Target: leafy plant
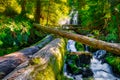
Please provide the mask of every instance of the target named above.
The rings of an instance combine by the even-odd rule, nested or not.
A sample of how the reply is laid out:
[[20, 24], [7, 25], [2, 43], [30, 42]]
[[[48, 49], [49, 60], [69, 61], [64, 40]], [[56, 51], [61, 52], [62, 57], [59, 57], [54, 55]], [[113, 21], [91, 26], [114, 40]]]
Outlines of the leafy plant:
[[84, 48], [83, 44], [82, 44], [78, 42], [77, 43], [76, 41], [75, 46], [78, 52], [79, 51], [83, 51], [84, 49]]
[[115, 56], [115, 55], [110, 54], [106, 57], [106, 61], [113, 67], [116, 72], [116, 73], [120, 73], [120, 57], [119, 56]]

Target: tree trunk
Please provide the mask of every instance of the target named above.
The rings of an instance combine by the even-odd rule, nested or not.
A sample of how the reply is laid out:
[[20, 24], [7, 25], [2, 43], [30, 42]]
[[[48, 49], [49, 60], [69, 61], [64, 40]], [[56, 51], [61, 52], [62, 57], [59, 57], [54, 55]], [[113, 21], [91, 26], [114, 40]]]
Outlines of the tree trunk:
[[40, 49], [53, 39], [54, 38], [50, 35], [46, 37], [45, 38], [34, 45], [30, 47], [26, 48], [16, 52], [6, 55], [2, 57], [0, 57], [0, 78], [2, 78], [12, 71], [13, 70], [20, 64], [24, 62], [29, 59], [30, 55], [31, 56]]
[[21, 4], [21, 13], [24, 17], [24, 14], [26, 14], [26, 8], [25, 10], [26, 2], [28, 1], [24, 0], [20, 0], [22, 1]]
[[36, 6], [35, 17], [35, 21], [36, 23], [40, 23], [40, 0], [36, 0]]
[[104, 42], [106, 41], [99, 40], [92, 38], [90, 38], [86, 36], [76, 34], [67, 32], [66, 31], [62, 31], [55, 29], [46, 27], [42, 27], [38, 24], [32, 24], [39, 30], [41, 30], [46, 32], [56, 34], [54, 35], [59, 35], [63, 37], [71, 39], [82, 43], [93, 47], [96, 48], [106, 50], [113, 53], [117, 55], [120, 55], [120, 45], [119, 44]]
[[118, 33], [119, 43], [120, 41], [120, 25], [118, 25]]
[[56, 39], [51, 42], [39, 51], [32, 56], [34, 57], [30, 60], [25, 62], [19, 66], [12, 72], [3, 79], [4, 80], [62, 80], [61, 78], [63, 77], [61, 77], [64, 61], [65, 45], [65, 41], [62, 39], [58, 39], [60, 38]]

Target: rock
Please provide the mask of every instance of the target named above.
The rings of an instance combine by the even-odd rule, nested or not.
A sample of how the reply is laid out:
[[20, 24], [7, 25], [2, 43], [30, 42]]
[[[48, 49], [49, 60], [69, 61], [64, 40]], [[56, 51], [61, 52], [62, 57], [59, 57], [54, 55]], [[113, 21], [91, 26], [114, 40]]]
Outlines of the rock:
[[79, 56], [78, 60], [76, 62], [78, 67], [83, 67], [85, 65], [89, 65], [90, 63], [91, 57], [92, 59], [92, 54], [90, 52], [84, 51], [80, 51], [82, 52], [71, 52], [71, 55], [75, 54]]
[[96, 58], [100, 60], [101, 59], [105, 57], [106, 53], [106, 51], [104, 50], [97, 50], [94, 54]]
[[93, 76], [93, 73], [91, 69], [89, 68], [83, 68], [82, 73], [83, 78]]
[[74, 78], [76, 80], [83, 80], [82, 77], [81, 73], [80, 75], [75, 75]]

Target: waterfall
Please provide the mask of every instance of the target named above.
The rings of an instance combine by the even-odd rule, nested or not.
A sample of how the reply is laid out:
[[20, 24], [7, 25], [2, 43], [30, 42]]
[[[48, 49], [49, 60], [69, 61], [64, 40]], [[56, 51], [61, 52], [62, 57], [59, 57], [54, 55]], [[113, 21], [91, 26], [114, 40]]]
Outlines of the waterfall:
[[112, 71], [111, 66], [110, 66], [106, 63], [100, 63], [102, 62], [102, 58], [105, 56], [106, 52], [105, 50], [97, 50], [94, 54], [92, 59], [91, 62], [90, 68], [91, 68], [94, 74], [93, 78], [94, 76], [94, 80], [99, 80], [97, 79], [104, 80], [120, 80], [120, 79], [119, 79], [113, 75]]
[[[111, 67], [106, 63], [102, 63], [102, 60], [106, 54], [106, 51], [104, 50], [97, 50], [97, 51], [93, 53], [93, 58], [91, 60], [90, 68], [92, 71], [94, 75], [93, 74], [93, 79], [91, 80], [120, 80], [120, 79], [119, 79], [113, 75]], [[67, 65], [65, 62], [63, 72], [64, 72], [64, 76], [67, 76], [65, 77], [70, 78], [74, 80], [83, 80], [82, 75], [83, 74], [73, 75], [69, 73], [68, 73], [67, 69]], [[67, 22], [67, 24], [70, 24], [70, 20], [72, 19], [72, 24], [77, 25], [78, 23], [78, 11], [74, 11], [72, 10], [69, 16], [70, 17]], [[68, 40], [67, 45], [67, 51], [72, 52], [77, 52], [75, 45], [75, 41], [73, 40]], [[89, 46], [88, 45], [84, 45], [85, 51], [88, 51], [89, 53]], [[89, 36], [93, 36], [90, 34], [86, 35]], [[87, 78], [84, 80], [90, 80], [92, 79], [87, 79]], [[72, 16], [73, 14], [73, 18]]]
[[73, 17], [73, 23], [71, 24], [77, 25], [78, 23], [78, 11], [76, 11]]
[[70, 52], [76, 52], [77, 51], [75, 47], [75, 41], [71, 40], [68, 40], [67, 46], [67, 50]]
[[84, 50], [89, 52], [89, 46], [87, 45], [86, 44], [84, 48], [86, 48]]

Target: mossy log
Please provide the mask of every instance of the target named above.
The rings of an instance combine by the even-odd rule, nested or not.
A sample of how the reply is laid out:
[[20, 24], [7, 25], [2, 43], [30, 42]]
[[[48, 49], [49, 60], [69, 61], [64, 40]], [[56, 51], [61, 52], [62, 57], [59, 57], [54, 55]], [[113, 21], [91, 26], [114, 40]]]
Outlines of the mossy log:
[[31, 60], [25, 62], [19, 66], [12, 72], [3, 79], [4, 80], [62, 80], [61, 77], [62, 79], [61, 75], [62, 77], [62, 72], [64, 61], [65, 47], [65, 43], [64, 39], [60, 39], [58, 38], [54, 40], [47, 45], [36, 53], [34, 54]]
[[80, 51], [78, 52], [71, 52], [70, 55], [75, 55], [73, 54], [79, 55], [83, 55], [84, 54], [92, 57], [92, 53], [87, 51]]
[[32, 24], [38, 29], [36, 30], [40, 30], [50, 33], [61, 36], [67, 38], [74, 40], [78, 42], [80, 42], [87, 45], [91, 46], [95, 48], [102, 49], [113, 53], [117, 55], [120, 55], [120, 45], [119, 44], [104, 42], [106, 41], [99, 40], [85, 36], [72, 33], [60, 30], [47, 27], [40, 26], [39, 24], [34, 24], [36, 23]]
[[32, 46], [27, 48], [25, 48], [19, 51], [12, 53], [9, 54], [4, 56], [0, 57], [0, 78], [2, 78], [12, 71], [19, 65], [29, 59], [30, 55], [31, 56], [38, 51], [49, 42], [53, 40], [53, 37], [50, 35], [46, 37]]

